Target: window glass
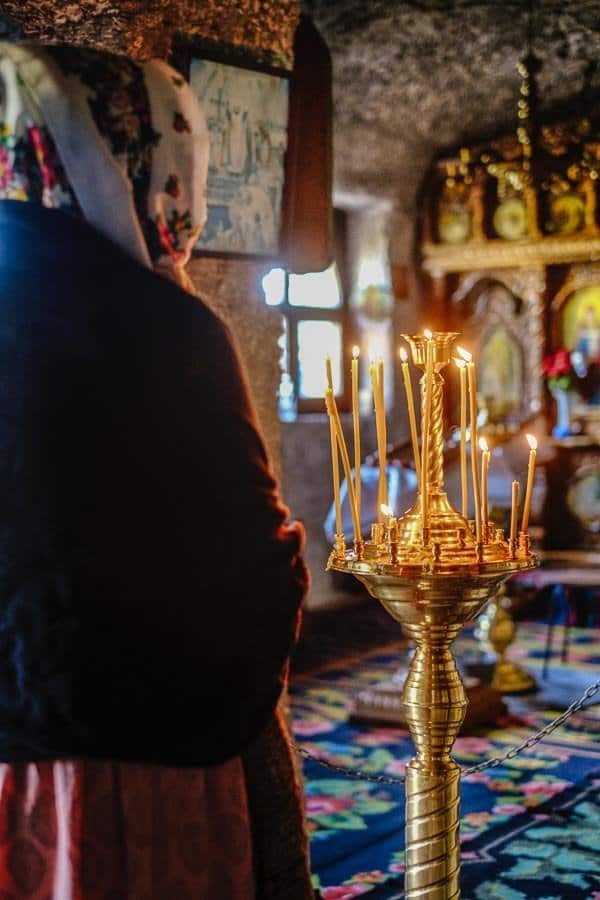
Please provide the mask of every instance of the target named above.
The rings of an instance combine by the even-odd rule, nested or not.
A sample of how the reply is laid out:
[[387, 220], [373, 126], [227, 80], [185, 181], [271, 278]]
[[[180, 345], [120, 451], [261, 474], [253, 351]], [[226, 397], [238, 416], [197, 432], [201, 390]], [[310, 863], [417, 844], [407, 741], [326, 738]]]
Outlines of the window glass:
[[301, 275], [291, 274], [289, 278], [289, 295], [288, 299], [291, 306], [300, 306], [316, 308], [332, 309], [339, 308], [342, 304], [342, 300], [339, 279], [336, 266], [333, 264], [322, 272], [309, 273]]
[[342, 375], [342, 323], [325, 320], [301, 320], [298, 324], [297, 338], [299, 379], [298, 377], [299, 396], [305, 398], [323, 398], [325, 386], [325, 359], [327, 355], [331, 356], [334, 390], [337, 395], [343, 392]]
[[262, 278], [262, 286], [266, 304], [270, 306], [277, 306], [284, 302], [285, 296], [285, 270], [282, 268], [273, 268]]

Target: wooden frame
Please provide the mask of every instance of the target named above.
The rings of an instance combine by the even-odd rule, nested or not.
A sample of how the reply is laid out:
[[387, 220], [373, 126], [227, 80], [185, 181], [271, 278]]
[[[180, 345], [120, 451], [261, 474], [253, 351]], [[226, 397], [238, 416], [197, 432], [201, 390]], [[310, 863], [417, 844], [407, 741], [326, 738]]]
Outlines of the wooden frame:
[[193, 251], [193, 255], [259, 260], [280, 264], [280, 236], [287, 141], [290, 71], [275, 64], [275, 60], [263, 54], [252, 55], [235, 47], [216, 45], [203, 39], [177, 35], [174, 40], [170, 62], [188, 81], [204, 108], [211, 142], [207, 188], [208, 215], [206, 223]]

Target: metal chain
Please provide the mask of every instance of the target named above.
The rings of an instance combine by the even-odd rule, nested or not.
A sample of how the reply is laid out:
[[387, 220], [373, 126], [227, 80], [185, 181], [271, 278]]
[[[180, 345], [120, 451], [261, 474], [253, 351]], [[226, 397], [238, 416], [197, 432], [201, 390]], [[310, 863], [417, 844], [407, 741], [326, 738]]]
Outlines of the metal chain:
[[[559, 727], [583, 707], [587, 700], [591, 699], [600, 689], [600, 679], [589, 686], [579, 698], [572, 703], [557, 717], [522, 743], [511, 748], [501, 756], [491, 758], [469, 768], [462, 769], [462, 776], [477, 773], [487, 769], [497, 767], [506, 761], [514, 758], [522, 752], [535, 746]], [[294, 749], [302, 756], [324, 767], [338, 772], [352, 778], [383, 784], [404, 784], [406, 778], [381, 775], [374, 775], [359, 770], [346, 768], [319, 757], [299, 745], [294, 744]]]

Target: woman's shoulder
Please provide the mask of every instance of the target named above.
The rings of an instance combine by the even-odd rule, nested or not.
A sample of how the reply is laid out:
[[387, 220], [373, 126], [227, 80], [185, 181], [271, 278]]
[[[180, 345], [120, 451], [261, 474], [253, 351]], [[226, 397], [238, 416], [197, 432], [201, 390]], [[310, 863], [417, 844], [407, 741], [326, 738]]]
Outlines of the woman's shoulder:
[[173, 281], [140, 264], [117, 245], [84, 220], [64, 211], [21, 201], [3, 200], [0, 204], [0, 230], [2, 237], [0, 252], [0, 278], [3, 283], [27, 276], [27, 280], [38, 280], [48, 291], [60, 290], [77, 298], [77, 302], [98, 303], [108, 307], [120, 307], [124, 314], [128, 307], [134, 315], [144, 309], [156, 316], [180, 320], [184, 326], [229, 341], [228, 329], [216, 313], [199, 297], [184, 290]]

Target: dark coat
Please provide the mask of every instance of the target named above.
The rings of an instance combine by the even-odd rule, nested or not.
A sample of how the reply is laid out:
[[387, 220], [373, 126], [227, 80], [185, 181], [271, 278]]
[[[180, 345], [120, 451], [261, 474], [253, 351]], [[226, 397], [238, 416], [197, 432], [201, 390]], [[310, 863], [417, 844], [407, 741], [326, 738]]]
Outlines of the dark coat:
[[236, 755], [264, 727], [279, 698], [307, 584], [307, 574], [301, 555], [302, 529], [284, 525], [288, 512], [280, 501], [228, 330], [204, 303], [133, 261], [91, 227], [66, 214], [25, 203], [0, 202], [0, 761], [90, 757], [181, 765], [208, 765]]

